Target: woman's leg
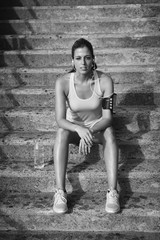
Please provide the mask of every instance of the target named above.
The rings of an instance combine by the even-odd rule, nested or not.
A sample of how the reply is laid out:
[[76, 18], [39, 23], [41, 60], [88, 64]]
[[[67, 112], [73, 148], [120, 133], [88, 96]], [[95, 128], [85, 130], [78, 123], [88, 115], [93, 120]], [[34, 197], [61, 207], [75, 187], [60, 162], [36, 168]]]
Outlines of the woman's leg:
[[118, 150], [115, 136], [114, 131], [112, 127], [110, 127], [105, 130], [106, 131], [96, 133], [94, 136], [94, 142], [97, 143], [103, 144], [104, 153], [104, 157], [107, 173], [108, 177], [108, 181], [109, 189], [116, 189], [117, 187], [117, 179], [118, 161]]
[[103, 133], [103, 142], [104, 154], [104, 158], [106, 166], [108, 178], [108, 182], [109, 188], [110, 190], [117, 189], [117, 180], [118, 162], [118, 149], [117, 145], [114, 131], [112, 127], [108, 127]]
[[55, 143], [54, 150], [54, 163], [55, 169], [57, 190], [55, 191], [53, 208], [54, 212], [62, 214], [62, 213], [66, 213], [68, 211], [67, 200], [67, 194], [65, 190], [66, 169], [67, 167], [68, 158], [69, 144], [70, 142], [74, 142], [77, 140], [78, 134], [74, 133], [64, 129], [60, 128], [61, 129], [58, 129]]
[[101, 140], [99, 141], [102, 143], [103, 143], [104, 154], [104, 158], [106, 166], [108, 178], [108, 189], [106, 197], [107, 198], [105, 210], [109, 213], [115, 213], [119, 212], [120, 208], [119, 201], [119, 195], [117, 191], [117, 181], [118, 161], [118, 150], [116, 142], [116, 140], [113, 128], [112, 127], [108, 127], [104, 132], [100, 133], [95, 136], [95, 141]]
[[61, 128], [59, 128], [57, 132], [56, 141], [55, 140], [54, 151], [54, 163], [56, 178], [57, 189], [61, 189], [61, 190], [65, 191], [65, 187], [66, 171], [68, 160], [69, 143], [78, 141], [78, 136], [77, 134]]

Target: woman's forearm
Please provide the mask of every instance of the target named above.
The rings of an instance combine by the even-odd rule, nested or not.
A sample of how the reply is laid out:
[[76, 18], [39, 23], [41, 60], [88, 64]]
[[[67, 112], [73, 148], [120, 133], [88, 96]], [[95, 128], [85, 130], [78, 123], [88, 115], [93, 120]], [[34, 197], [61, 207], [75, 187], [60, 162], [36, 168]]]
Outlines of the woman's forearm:
[[65, 119], [59, 119], [61, 120], [57, 120], [57, 123], [59, 127], [73, 132], [76, 132], [76, 129], [77, 125], [73, 123], [72, 123], [69, 121]]
[[103, 118], [98, 122], [91, 128], [91, 132], [94, 133], [105, 130], [107, 128], [111, 126], [112, 124], [112, 118]]

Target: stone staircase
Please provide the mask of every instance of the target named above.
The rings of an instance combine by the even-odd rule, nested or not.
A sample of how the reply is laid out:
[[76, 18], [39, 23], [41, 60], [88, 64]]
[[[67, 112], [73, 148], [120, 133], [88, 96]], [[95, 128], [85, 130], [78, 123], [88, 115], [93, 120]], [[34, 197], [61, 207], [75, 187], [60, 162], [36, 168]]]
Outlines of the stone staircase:
[[[120, 240], [130, 239], [160, 240], [160, 234], [160, 133], [160, 0], [154, 0], [46, 0], [0, 0], [0, 7], [0, 240], [66, 239], [94, 239]], [[55, 177], [53, 161], [53, 148], [56, 130], [54, 107], [54, 91], [55, 81], [59, 75], [68, 71], [71, 67], [71, 58], [70, 49], [75, 40], [83, 36], [91, 41], [95, 49], [96, 61], [99, 69], [109, 73], [115, 82], [115, 91], [117, 95], [117, 107], [114, 121], [119, 147], [120, 159], [118, 177], [118, 187], [121, 191], [121, 212], [115, 215], [105, 213], [104, 209], [106, 200], [107, 180], [102, 154], [102, 147], [94, 145], [90, 155], [86, 157], [78, 154], [78, 147], [70, 145], [70, 155], [67, 173], [67, 186], [69, 202], [69, 213], [61, 216], [54, 214], [52, 210], [53, 197], [55, 188]], [[34, 148], [36, 139], [43, 143], [46, 167], [42, 170], [35, 170], [34, 165]]]

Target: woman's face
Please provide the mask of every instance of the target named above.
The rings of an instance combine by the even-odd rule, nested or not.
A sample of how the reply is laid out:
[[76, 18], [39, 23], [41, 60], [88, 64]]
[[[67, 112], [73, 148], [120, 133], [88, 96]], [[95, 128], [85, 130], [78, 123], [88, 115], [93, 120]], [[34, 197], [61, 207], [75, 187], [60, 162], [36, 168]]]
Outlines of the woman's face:
[[82, 48], [77, 48], [74, 53], [74, 59], [73, 59], [76, 70], [76, 72], [83, 74], [85, 74], [89, 73], [92, 68], [93, 62], [93, 58], [89, 49], [86, 46]]

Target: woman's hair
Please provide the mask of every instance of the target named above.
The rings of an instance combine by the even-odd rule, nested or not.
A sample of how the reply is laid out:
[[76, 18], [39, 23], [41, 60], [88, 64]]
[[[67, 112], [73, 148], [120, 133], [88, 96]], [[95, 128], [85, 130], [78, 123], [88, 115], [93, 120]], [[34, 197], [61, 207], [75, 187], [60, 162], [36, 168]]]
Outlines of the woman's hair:
[[[88, 48], [91, 54], [93, 59], [95, 58], [93, 48], [91, 43], [87, 40], [83, 38], [79, 38], [81, 39], [76, 40], [72, 47], [71, 52], [72, 59], [74, 59], [74, 54], [76, 49], [86, 47]], [[68, 72], [72, 73], [70, 72], [75, 72], [75, 68], [74, 67]], [[93, 68], [96, 69], [97, 67], [96, 63], [95, 62]]]
[[92, 44], [87, 40], [83, 38], [78, 39], [74, 44], [73, 44], [71, 52], [72, 56], [72, 59], [74, 59], [74, 54], [76, 49], [79, 48], [87, 47], [89, 50], [91, 54], [93, 59], [94, 59], [94, 56]]

